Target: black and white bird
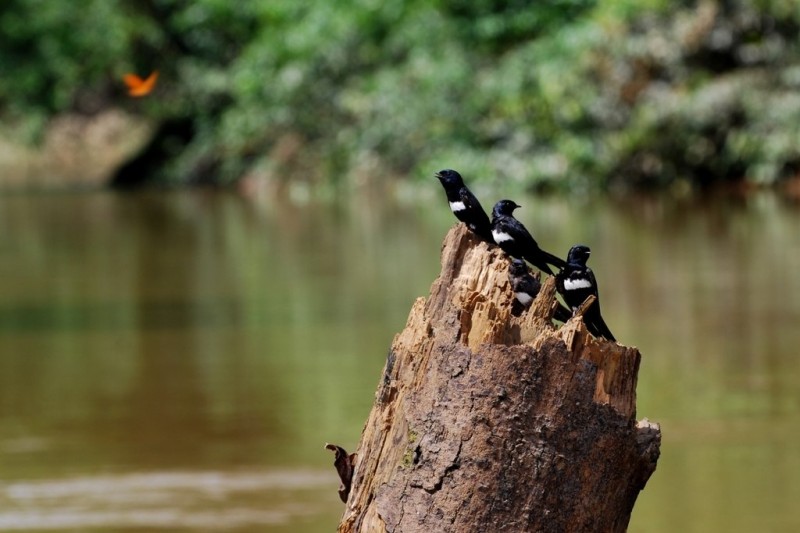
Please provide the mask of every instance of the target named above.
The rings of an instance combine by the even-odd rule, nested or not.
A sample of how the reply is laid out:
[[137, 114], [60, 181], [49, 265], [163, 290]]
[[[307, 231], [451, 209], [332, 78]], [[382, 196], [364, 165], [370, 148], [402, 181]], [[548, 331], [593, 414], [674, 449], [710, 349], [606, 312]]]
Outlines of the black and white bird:
[[513, 259], [509, 265], [508, 276], [509, 282], [516, 299], [522, 306], [525, 309], [529, 308], [531, 304], [538, 294], [540, 290], [541, 286], [540, 280], [532, 275], [526, 262], [521, 259]]
[[552, 271], [548, 265], [552, 265], [562, 269], [566, 265], [565, 261], [554, 255], [542, 250], [523, 224], [513, 217], [513, 211], [521, 206], [512, 201], [505, 199], [496, 203], [492, 211], [491, 231], [494, 242], [498, 245], [509, 255], [515, 258], [525, 259], [540, 270], [552, 275]]
[[450, 208], [458, 220], [465, 223], [472, 232], [491, 243], [493, 243], [490, 220], [477, 198], [465, 185], [461, 176], [457, 171], [450, 169], [444, 169], [435, 174], [444, 188]]
[[584, 314], [584, 321], [588, 330], [595, 336], [602, 337], [612, 341], [617, 341], [602, 318], [600, 307], [597, 282], [592, 270], [586, 264], [591, 253], [589, 247], [582, 245], [575, 245], [569, 250], [566, 266], [556, 275], [556, 287], [567, 305], [573, 312], [581, 306], [588, 296], [594, 295], [596, 299]]

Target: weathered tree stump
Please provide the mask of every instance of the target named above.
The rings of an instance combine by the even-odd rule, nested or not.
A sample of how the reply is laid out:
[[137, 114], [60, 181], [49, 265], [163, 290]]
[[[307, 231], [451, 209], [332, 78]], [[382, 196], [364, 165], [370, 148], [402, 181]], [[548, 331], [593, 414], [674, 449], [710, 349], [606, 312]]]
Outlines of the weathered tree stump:
[[555, 291], [553, 277], [548, 278], [530, 309], [518, 317], [511, 314], [513, 295], [507, 280], [508, 259], [499, 248], [477, 240], [462, 224], [450, 230], [443, 244], [441, 275], [432, 285], [430, 298], [415, 301], [404, 330], [395, 337], [356, 453], [354, 478], [338, 532], [406, 532], [625, 531], [637, 496], [656, 467], [661, 437], [659, 425], [635, 420], [635, 393], [640, 357], [639, 350], [590, 336], [578, 316], [557, 329], [551, 322]]

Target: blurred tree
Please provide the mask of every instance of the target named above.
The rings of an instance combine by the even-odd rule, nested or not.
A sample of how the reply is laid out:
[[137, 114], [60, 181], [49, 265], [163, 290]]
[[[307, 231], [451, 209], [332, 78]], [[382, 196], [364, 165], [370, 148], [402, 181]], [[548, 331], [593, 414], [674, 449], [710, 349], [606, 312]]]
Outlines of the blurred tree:
[[[515, 0], [400, 0], [230, 2], [225, 0], [84, 0], [66, 3], [43, 0], [6, 0], [0, 7], [0, 118], [19, 138], [33, 140], [52, 117], [65, 113], [93, 113], [116, 105], [147, 117], [159, 126], [150, 144], [116, 175], [116, 183], [132, 185], [144, 180], [171, 183], [229, 183], [247, 174], [325, 184], [431, 172], [446, 165], [462, 169], [470, 179], [497, 179], [531, 188], [665, 187], [679, 180], [702, 185], [741, 178], [768, 183], [796, 173], [800, 165], [799, 47], [800, 4], [789, 0], [645, 0], [554, 0], [532, 3]], [[134, 102], [127, 97], [120, 81], [126, 71], [146, 75], [157, 69], [161, 73], [154, 93]]]

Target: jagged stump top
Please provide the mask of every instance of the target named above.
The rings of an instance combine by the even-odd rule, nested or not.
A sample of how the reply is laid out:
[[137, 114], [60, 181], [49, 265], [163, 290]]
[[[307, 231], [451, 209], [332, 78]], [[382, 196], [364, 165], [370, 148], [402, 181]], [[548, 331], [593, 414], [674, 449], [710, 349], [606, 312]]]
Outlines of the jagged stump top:
[[510, 259], [500, 248], [478, 239], [460, 223], [449, 231], [442, 245], [441, 273], [433, 283], [429, 299], [420, 298], [415, 302], [404, 330], [396, 341], [408, 340], [429, 327], [434, 328], [449, 324], [455, 318], [459, 325], [458, 340], [474, 351], [483, 344], [500, 344], [508, 346], [529, 344], [537, 350], [544, 343], [555, 339], [564, 341], [573, 357], [589, 360], [598, 366], [598, 383], [596, 389], [596, 401], [611, 404], [623, 414], [635, 416], [635, 393], [640, 357], [638, 349], [591, 336], [578, 316], [557, 328], [552, 321], [556, 291], [553, 276], [548, 277], [543, 284], [540, 292], [528, 311], [516, 317], [512, 312], [514, 295], [509, 285], [507, 272]]

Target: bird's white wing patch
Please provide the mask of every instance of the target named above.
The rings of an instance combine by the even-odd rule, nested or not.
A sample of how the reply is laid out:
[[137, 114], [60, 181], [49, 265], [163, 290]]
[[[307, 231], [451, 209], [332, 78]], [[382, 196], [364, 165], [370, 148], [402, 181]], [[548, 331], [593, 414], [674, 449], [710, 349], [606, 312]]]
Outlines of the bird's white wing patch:
[[492, 230], [492, 234], [494, 241], [498, 244], [505, 241], [514, 241], [513, 237], [507, 233], [497, 230]]
[[591, 288], [591, 282], [587, 279], [564, 279], [564, 286], [565, 290], [574, 290], [586, 288]]
[[518, 301], [523, 305], [527, 306], [533, 299], [531, 295], [527, 293], [523, 292], [515, 292], [515, 295]]
[[466, 209], [464, 202], [460, 201], [452, 201], [454, 202], [449, 202], [450, 207], [453, 213], [458, 212]]

